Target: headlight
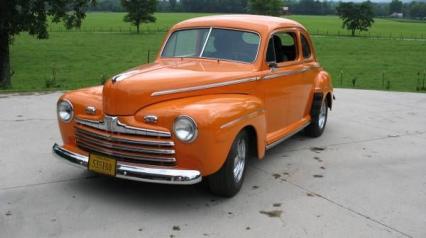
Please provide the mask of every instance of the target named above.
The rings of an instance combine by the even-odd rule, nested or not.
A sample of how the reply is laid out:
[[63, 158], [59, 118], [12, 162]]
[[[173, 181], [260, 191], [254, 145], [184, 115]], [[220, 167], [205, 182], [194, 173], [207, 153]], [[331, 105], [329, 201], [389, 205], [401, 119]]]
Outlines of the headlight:
[[73, 117], [74, 113], [72, 103], [67, 100], [62, 100], [58, 102], [57, 106], [57, 110], [58, 116], [61, 120], [65, 122], [69, 122]]
[[191, 117], [187, 116], [178, 116], [175, 120], [173, 128], [174, 132], [174, 133], [178, 139], [186, 143], [189, 143], [193, 141], [197, 138], [198, 131], [197, 126], [195, 122]]

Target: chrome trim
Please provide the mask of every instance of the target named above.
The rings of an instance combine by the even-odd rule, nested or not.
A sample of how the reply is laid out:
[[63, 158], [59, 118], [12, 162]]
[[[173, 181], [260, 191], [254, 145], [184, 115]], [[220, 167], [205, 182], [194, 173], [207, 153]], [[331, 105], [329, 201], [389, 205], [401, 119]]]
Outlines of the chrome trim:
[[240, 117], [226, 123], [221, 126], [220, 129], [223, 129], [231, 126], [245, 119], [253, 118], [257, 116], [259, 116], [257, 115], [266, 111], [263, 109], [259, 109], [259, 110], [246, 114]]
[[[145, 182], [165, 184], [188, 185], [201, 182], [202, 178], [200, 171], [194, 170], [172, 169], [159, 166], [142, 166], [137, 164], [117, 161], [116, 172], [116, 177], [118, 178], [139, 181]], [[52, 149], [55, 156], [81, 168], [87, 169], [88, 161], [89, 160], [88, 156], [81, 155], [70, 151], [56, 144], [54, 144]]]
[[70, 151], [62, 147], [55, 143], [53, 146], [52, 151], [53, 149], [53, 154], [58, 158], [63, 159], [67, 162], [74, 166], [81, 168], [87, 168], [89, 159], [87, 156], [80, 155]]
[[267, 151], [268, 150], [274, 147], [284, 141], [301, 131], [308, 126], [312, 122], [308, 121], [299, 128], [293, 131], [288, 134], [283, 136], [283, 137], [276, 141], [266, 146]]
[[96, 107], [92, 106], [87, 106], [85, 110], [86, 113], [90, 115], [95, 115], [96, 113]]
[[176, 162], [176, 159], [173, 157], [168, 158], [162, 157], [156, 157], [146, 156], [127, 154], [129, 153], [117, 151], [107, 148], [100, 147], [96, 145], [86, 143], [84, 144], [79, 143], [78, 146], [79, 147], [85, 150], [90, 151], [97, 153], [105, 154], [109, 156], [135, 160], [142, 162], [167, 163], [172, 164]]
[[294, 70], [290, 70], [286, 71], [278, 72], [271, 74], [269, 74], [263, 77], [263, 79], [267, 80], [276, 78], [284, 76], [288, 76], [297, 74], [302, 73], [303, 73], [309, 70], [309, 69], [304, 67], [303, 69]]
[[107, 141], [103, 141], [99, 139], [91, 138], [87, 136], [83, 136], [79, 135], [76, 139], [77, 141], [81, 141], [86, 144], [88, 143], [91, 144], [102, 147], [106, 149], [111, 149], [124, 151], [131, 152], [147, 153], [148, 154], [172, 155], [175, 154], [175, 150], [173, 149], [148, 148], [144, 147], [145, 148], [119, 144], [115, 144]]
[[158, 96], [170, 94], [186, 92], [200, 90], [226, 86], [244, 83], [251, 82], [255, 81], [259, 79], [259, 77], [249, 77], [251, 78], [246, 78], [235, 80], [225, 82], [215, 83], [197, 86], [182, 88], [166, 90], [154, 92], [150, 95], [153, 96]]
[[201, 51], [200, 52], [199, 57], [202, 57], [203, 54], [208, 41], [213, 28], [211, 26], [209, 30], [209, 31], [206, 37], [206, 39], [204, 43]]
[[157, 123], [158, 119], [158, 117], [154, 115], [148, 115], [144, 116], [144, 121], [147, 123]]
[[126, 154], [126, 152], [122, 153], [123, 152], [113, 150], [108, 148], [104, 148], [91, 144], [90, 145], [86, 143], [87, 144], [79, 144], [78, 146], [90, 152], [100, 153], [103, 154], [114, 157], [119, 157], [119, 158], [136, 160], [142, 162], [166, 163], [168, 163], [172, 164], [176, 162], [176, 159], [173, 157], [167, 158], [161, 157], [163, 158], [157, 157], [144, 156], [136, 155]]
[[138, 139], [134, 139], [130, 140], [117, 137], [107, 136], [96, 133], [89, 131], [84, 130], [77, 127], [76, 130], [76, 134], [84, 134], [83, 136], [89, 137], [93, 137], [99, 139], [106, 140], [112, 142], [119, 142], [137, 145], [159, 146], [173, 146], [175, 145], [173, 141], [166, 141], [148, 140], [142, 139], [144, 140]]
[[[177, 117], [176, 117], [173, 124], [173, 132], [178, 139], [184, 143], [190, 143], [194, 141], [198, 136], [198, 128], [197, 124], [193, 118], [189, 116], [185, 115], [181, 115]], [[182, 140], [176, 135], [175, 131], [175, 124], [178, 119], [180, 119], [181, 118], [185, 118], [191, 121], [194, 125], [195, 129], [195, 133], [192, 139], [188, 141], [184, 141]]]
[[152, 136], [159, 137], [171, 137], [171, 133], [169, 132], [160, 131], [141, 128], [132, 127], [120, 122], [118, 117], [109, 116], [105, 116], [103, 121], [96, 121], [78, 118], [76, 118], [76, 122], [80, 124], [88, 126], [93, 128], [102, 130], [110, 132], [114, 132], [132, 135]]

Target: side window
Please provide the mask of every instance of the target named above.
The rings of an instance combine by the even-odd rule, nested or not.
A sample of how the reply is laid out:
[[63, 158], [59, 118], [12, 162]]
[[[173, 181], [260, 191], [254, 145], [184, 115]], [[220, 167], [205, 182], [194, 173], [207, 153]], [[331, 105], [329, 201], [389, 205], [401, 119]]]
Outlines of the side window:
[[276, 62], [275, 52], [274, 47], [274, 42], [272, 37], [269, 41], [268, 45], [266, 58], [266, 62], [270, 63], [272, 62]]
[[306, 59], [311, 57], [311, 51], [310, 46], [307, 39], [306, 38], [302, 33], [301, 36], [301, 40], [303, 53], [303, 57]]
[[271, 57], [274, 57], [276, 63], [295, 61], [297, 58], [297, 38], [295, 32], [278, 32], [271, 37], [268, 47], [267, 52], [267, 62], [273, 61]]

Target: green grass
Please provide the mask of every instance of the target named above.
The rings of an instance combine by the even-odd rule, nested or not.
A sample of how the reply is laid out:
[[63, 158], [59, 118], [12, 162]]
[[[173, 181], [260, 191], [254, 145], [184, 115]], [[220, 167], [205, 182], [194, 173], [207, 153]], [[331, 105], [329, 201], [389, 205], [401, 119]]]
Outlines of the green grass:
[[[123, 13], [90, 13], [84, 23], [82, 31], [64, 32], [57, 31], [61, 25], [52, 25], [52, 31], [48, 40], [38, 40], [26, 34], [17, 36], [12, 47], [11, 55], [12, 67], [14, 73], [12, 81], [14, 91], [23, 91], [61, 89], [71, 89], [100, 84], [103, 78], [108, 77], [127, 69], [146, 62], [148, 49], [151, 53], [151, 61], [155, 58], [165, 33], [163, 31], [157, 32], [156, 28], [168, 28], [175, 23], [185, 19], [207, 14], [179, 13], [156, 13], [157, 23], [148, 24], [151, 30], [138, 35], [128, 31], [129, 24], [122, 22]], [[313, 38], [320, 62], [333, 76], [335, 87], [352, 87], [352, 80], [356, 77], [356, 87], [368, 89], [383, 89], [382, 75], [385, 74], [385, 87], [390, 80], [390, 90], [407, 91], [416, 91], [418, 76], [416, 72], [420, 72], [421, 80], [426, 69], [426, 40], [374, 39], [363, 37], [356, 37], [314, 36]], [[407, 35], [419, 35], [425, 32], [426, 23], [410, 23], [381, 19], [377, 19], [371, 34], [388, 34], [391, 30], [395, 36], [401, 32]], [[323, 17], [315, 16], [291, 16], [303, 24], [311, 31], [332, 32], [343, 31], [340, 27], [340, 21], [337, 17], [329, 16]], [[53, 78], [57, 80], [52, 83], [59, 87], [48, 88], [45, 84]], [[113, 28], [113, 32], [109, 32], [108, 28]], [[147, 30], [147, 25], [142, 27]]]

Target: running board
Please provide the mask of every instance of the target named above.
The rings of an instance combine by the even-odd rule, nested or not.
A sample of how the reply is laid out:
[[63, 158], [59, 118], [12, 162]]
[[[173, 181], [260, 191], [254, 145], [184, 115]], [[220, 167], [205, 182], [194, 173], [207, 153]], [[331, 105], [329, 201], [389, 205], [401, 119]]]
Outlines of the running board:
[[284, 136], [278, 140], [266, 146], [266, 150], [268, 150], [274, 147], [279, 144], [288, 139], [294, 135], [298, 133], [304, 129], [308, 126], [310, 125], [311, 121], [309, 121], [307, 122], [299, 128], [288, 134]]

